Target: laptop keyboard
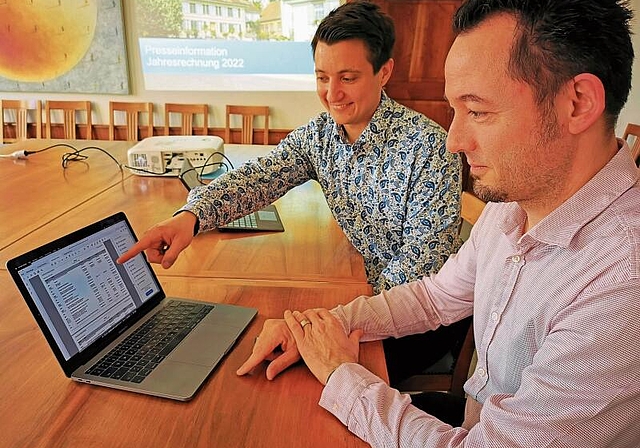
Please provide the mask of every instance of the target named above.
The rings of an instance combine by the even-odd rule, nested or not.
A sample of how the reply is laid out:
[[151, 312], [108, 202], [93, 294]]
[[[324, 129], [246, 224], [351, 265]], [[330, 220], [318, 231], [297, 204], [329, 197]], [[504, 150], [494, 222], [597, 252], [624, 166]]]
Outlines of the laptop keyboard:
[[158, 365], [214, 307], [213, 305], [169, 301], [169, 303], [97, 362], [85, 373], [101, 377], [136, 383], [142, 382]]
[[252, 213], [248, 215], [237, 219], [227, 224], [222, 227], [233, 229], [258, 229], [255, 213]]

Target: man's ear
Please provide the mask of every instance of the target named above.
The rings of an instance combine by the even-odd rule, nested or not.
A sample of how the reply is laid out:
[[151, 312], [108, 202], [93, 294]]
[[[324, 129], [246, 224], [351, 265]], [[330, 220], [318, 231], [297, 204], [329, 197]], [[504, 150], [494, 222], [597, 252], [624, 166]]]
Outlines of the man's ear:
[[567, 99], [570, 102], [567, 117], [568, 130], [575, 135], [582, 133], [594, 124], [602, 115], [605, 109], [605, 90], [601, 81], [597, 76], [587, 73], [576, 75], [568, 84]]
[[381, 83], [381, 87], [385, 87], [387, 83], [391, 76], [393, 70], [394, 64], [394, 60], [391, 58], [385, 62], [380, 69], [379, 72], [381, 75], [380, 81]]

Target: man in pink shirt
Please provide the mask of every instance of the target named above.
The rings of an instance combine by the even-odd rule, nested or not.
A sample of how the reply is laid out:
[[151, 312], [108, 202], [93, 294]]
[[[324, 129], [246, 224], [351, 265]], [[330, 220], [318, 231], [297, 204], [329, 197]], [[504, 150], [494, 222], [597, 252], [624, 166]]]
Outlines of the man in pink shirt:
[[[467, 0], [453, 18], [457, 35], [445, 63], [446, 95], [455, 113], [446, 143], [449, 151], [466, 153], [477, 196], [489, 202], [466, 243], [436, 274], [336, 308], [286, 312], [283, 320], [267, 320], [250, 357], [237, 371], [242, 376], [266, 359], [272, 360], [265, 371], [270, 380], [301, 358], [325, 387], [319, 403], [372, 446], [630, 447], [640, 447], [640, 212], [640, 177], [627, 145], [614, 136], [615, 123], [630, 91], [633, 54], [630, 36], [631, 12], [622, 0]], [[359, 342], [418, 333], [455, 322], [473, 314], [478, 366], [464, 386], [468, 396], [462, 425], [451, 425], [413, 405], [410, 397], [399, 393], [358, 364]], [[422, 408], [432, 408], [423, 400], [419, 400]]]

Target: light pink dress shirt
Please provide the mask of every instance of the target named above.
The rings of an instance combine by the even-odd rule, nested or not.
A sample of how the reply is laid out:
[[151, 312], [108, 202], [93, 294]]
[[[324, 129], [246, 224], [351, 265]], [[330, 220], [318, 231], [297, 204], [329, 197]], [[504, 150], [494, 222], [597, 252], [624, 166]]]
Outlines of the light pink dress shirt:
[[478, 365], [465, 385], [466, 393], [483, 404], [479, 422], [469, 430], [452, 427], [410, 405], [410, 397], [399, 393], [358, 364], [343, 364], [332, 374], [319, 403], [338, 418], [353, 432], [375, 447], [409, 446], [432, 447], [640, 447], [640, 192], [639, 173], [625, 144], [615, 157], [585, 186], [523, 236], [524, 212], [516, 203], [488, 204], [466, 243], [456, 255], [452, 255], [437, 275], [391, 289], [373, 297], [362, 297], [334, 310], [348, 332], [359, 327], [365, 330], [365, 341], [422, 332], [473, 314]]

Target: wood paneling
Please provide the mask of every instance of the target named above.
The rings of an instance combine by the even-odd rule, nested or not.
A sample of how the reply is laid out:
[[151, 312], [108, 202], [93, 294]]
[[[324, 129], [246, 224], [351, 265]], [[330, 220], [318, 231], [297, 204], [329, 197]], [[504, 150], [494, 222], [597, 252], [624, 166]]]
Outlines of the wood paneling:
[[396, 43], [394, 51], [395, 68], [390, 81], [386, 87], [386, 92], [397, 101], [430, 117], [447, 129], [452, 121], [448, 105], [444, 99], [444, 64], [449, 49], [453, 41], [452, 18], [462, 1], [414, 0], [373, 0], [388, 14], [393, 18], [396, 28]]

